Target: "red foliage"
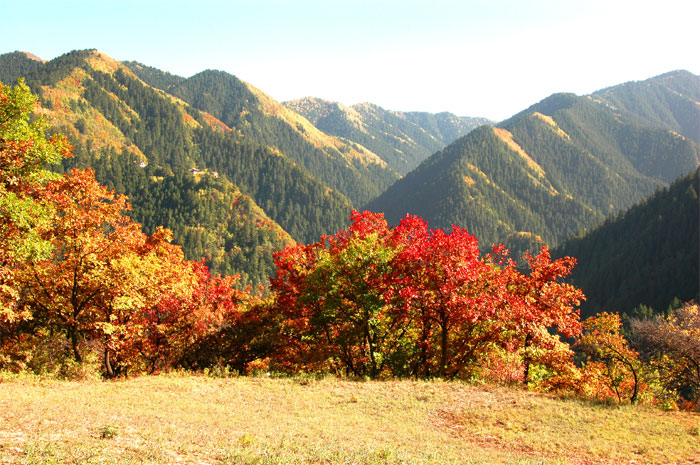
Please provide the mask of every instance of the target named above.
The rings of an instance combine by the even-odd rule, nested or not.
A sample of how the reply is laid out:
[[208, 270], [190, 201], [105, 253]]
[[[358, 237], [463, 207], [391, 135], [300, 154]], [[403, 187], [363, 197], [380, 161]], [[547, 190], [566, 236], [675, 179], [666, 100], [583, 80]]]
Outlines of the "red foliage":
[[[559, 281], [571, 271], [575, 260], [569, 258], [553, 261], [545, 247], [537, 257], [525, 256], [531, 268], [530, 275], [519, 274], [503, 246], [495, 246], [492, 253], [481, 257], [476, 237], [455, 225], [449, 233], [440, 229], [430, 230], [422, 219], [408, 215], [396, 228], [388, 228], [382, 214], [354, 211], [348, 228], [313, 244], [291, 246], [276, 255], [277, 275], [271, 282], [276, 298], [275, 310], [281, 315], [283, 332], [277, 360], [291, 370], [341, 369], [356, 375], [369, 375], [469, 377], [478, 371], [480, 363], [496, 350], [520, 354], [513, 363], [528, 370], [530, 364], [544, 365], [555, 372], [550, 377], [554, 386], [556, 374], [573, 370], [570, 350], [547, 330], [556, 330], [569, 337], [581, 331], [576, 308], [583, 296], [580, 290]], [[513, 378], [513, 365], [503, 366], [502, 379]]]

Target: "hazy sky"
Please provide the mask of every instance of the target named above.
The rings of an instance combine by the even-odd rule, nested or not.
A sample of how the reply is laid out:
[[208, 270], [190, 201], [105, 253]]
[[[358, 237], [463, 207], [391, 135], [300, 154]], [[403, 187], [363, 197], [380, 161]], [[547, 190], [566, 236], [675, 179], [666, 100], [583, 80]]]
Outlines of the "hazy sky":
[[582, 94], [630, 80], [641, 80], [678, 68], [700, 74], [700, 3], [696, 0], [633, 1], [599, 0], [554, 1], [454, 0], [381, 0], [169, 1], [36, 1], [0, 0], [0, 53], [24, 50], [47, 60], [75, 49], [95, 48], [119, 60], [133, 60], [186, 77], [206, 69], [220, 69], [239, 76], [280, 101], [312, 95], [346, 104], [371, 102], [392, 110], [448, 111], [465, 116], [485, 116], [499, 121], [555, 92], [566, 91]]

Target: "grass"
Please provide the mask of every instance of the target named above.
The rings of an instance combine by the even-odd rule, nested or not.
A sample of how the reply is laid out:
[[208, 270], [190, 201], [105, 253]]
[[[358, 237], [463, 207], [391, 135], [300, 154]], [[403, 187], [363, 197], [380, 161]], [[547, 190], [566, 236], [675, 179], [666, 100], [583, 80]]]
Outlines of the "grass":
[[167, 375], [112, 382], [83, 381], [75, 382], [36, 378], [0, 379], [0, 464], [434, 464], [664, 464], [669, 463], [700, 464], [700, 417], [696, 414], [663, 411], [640, 406], [612, 406], [573, 399], [564, 399], [512, 389], [431, 381], [356, 382], [331, 379], [246, 377], [225, 379], [186, 375]]

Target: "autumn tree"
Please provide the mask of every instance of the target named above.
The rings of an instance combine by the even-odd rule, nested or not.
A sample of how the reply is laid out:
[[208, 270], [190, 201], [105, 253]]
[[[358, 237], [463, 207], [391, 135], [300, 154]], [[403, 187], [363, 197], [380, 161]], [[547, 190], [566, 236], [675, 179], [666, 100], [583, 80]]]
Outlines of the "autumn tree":
[[57, 135], [47, 139], [44, 133], [47, 127], [43, 119], [35, 119], [30, 122], [30, 115], [37, 100], [21, 79], [14, 88], [0, 84], [0, 333], [3, 325], [10, 325], [16, 321], [29, 318], [29, 314], [18, 307], [20, 294], [14, 271], [17, 264], [28, 259], [47, 256], [51, 245], [38, 236], [38, 228], [48, 223], [51, 215], [51, 208], [39, 194], [38, 189], [53, 176], [45, 169], [45, 165], [58, 163], [62, 158], [70, 155], [70, 147], [65, 138]]
[[82, 359], [80, 344], [86, 339], [102, 339], [104, 343], [104, 368], [108, 376], [115, 375], [114, 365], [116, 357], [124, 370], [128, 365], [125, 351], [130, 345], [127, 341], [138, 332], [134, 319], [140, 311], [155, 303], [168, 292], [189, 292], [191, 279], [181, 251], [168, 243], [170, 238], [168, 231], [159, 230], [150, 237], [143, 234], [139, 226], [122, 213], [129, 208], [125, 197], [116, 195], [97, 182], [91, 171], [73, 170], [71, 174], [47, 183], [42, 194], [54, 209], [53, 222], [40, 230], [42, 239], [51, 244], [52, 252], [49, 257], [27, 261], [19, 270], [24, 292], [23, 302], [38, 323], [51, 330], [65, 335], [73, 358], [79, 363]]
[[557, 372], [561, 372], [570, 378], [573, 368], [572, 353], [568, 345], [561, 342], [560, 336], [571, 338], [580, 336], [582, 328], [579, 311], [579, 304], [586, 298], [581, 290], [563, 281], [571, 272], [576, 263], [574, 258], [568, 256], [552, 261], [549, 249], [543, 245], [538, 255], [532, 256], [528, 251], [523, 257], [528, 265], [529, 273], [521, 273], [511, 265], [503, 269], [508, 275], [508, 289], [512, 298], [509, 304], [511, 308], [510, 328], [517, 337], [517, 341], [520, 345], [524, 370], [523, 379], [525, 383], [531, 382], [531, 366], [535, 364], [553, 372], [548, 382], [559, 382]]
[[503, 318], [499, 313], [503, 308], [499, 303], [497, 270], [481, 260], [477, 239], [465, 230], [456, 226], [448, 233], [441, 229], [427, 230], [427, 224], [418, 218], [406, 217], [395, 230], [395, 243], [402, 245], [394, 260], [392, 294], [399, 298], [396, 303], [409, 315], [412, 322], [417, 325], [418, 365], [412, 370], [425, 376], [435, 375], [452, 379], [470, 369], [486, 349], [500, 337]]
[[661, 382], [666, 389], [681, 396], [687, 400], [689, 409], [698, 409], [700, 405], [700, 313], [698, 305], [694, 302], [690, 302], [672, 310], [667, 316], [659, 316], [651, 319], [643, 320], [636, 319], [631, 321], [631, 327], [634, 335], [641, 343], [650, 358], [651, 366], [659, 370]]
[[630, 403], [636, 403], [640, 389], [643, 385], [643, 367], [638, 357], [638, 352], [631, 348], [628, 342], [622, 333], [622, 322], [619, 314], [603, 312], [585, 319], [583, 326], [583, 334], [574, 347], [587, 357], [583, 368], [586, 381], [592, 389], [591, 394], [598, 397], [609, 397], [608, 393], [613, 393], [620, 403], [628, 395]]
[[[384, 296], [386, 284], [385, 278], [395, 251], [388, 245], [389, 229], [381, 214], [352, 212], [350, 228], [338, 232], [335, 236], [325, 236], [318, 244], [291, 247], [275, 257], [278, 268], [277, 277], [272, 280], [272, 288], [278, 292], [278, 304], [287, 317], [286, 330], [296, 333], [294, 345], [305, 353], [312, 353], [328, 361], [330, 369], [342, 369], [348, 374], [377, 378], [385, 370], [401, 340], [403, 319], [386, 302]], [[313, 341], [313, 347], [304, 348], [299, 339]]]
[[257, 351], [249, 349], [249, 344], [256, 335], [251, 333], [247, 335], [235, 334], [237, 330], [245, 333], [254, 326], [255, 316], [248, 311], [258, 302], [248, 291], [235, 288], [239, 276], [211, 275], [209, 270], [203, 262], [190, 262], [195, 280], [192, 292], [185, 295], [167, 294], [156, 305], [145, 309], [143, 337], [139, 338], [139, 351], [148, 364], [146, 370], [150, 373], [173, 367], [182, 367], [188, 369], [202, 369], [214, 366], [228, 366], [241, 372], [245, 371], [246, 364], [258, 356]]
[[291, 246], [276, 255], [277, 275], [271, 281], [276, 301], [276, 310], [283, 321], [277, 360], [291, 369], [341, 369], [351, 375], [376, 377], [380, 375], [453, 378], [473, 376], [479, 372], [482, 363], [498, 351], [513, 354], [523, 352], [532, 360], [563, 372], [573, 367], [571, 350], [551, 330], [571, 337], [580, 331], [577, 307], [583, 296], [581, 291], [560, 281], [569, 273], [574, 262], [571, 258], [552, 261], [546, 248], [536, 257], [527, 256], [531, 269], [529, 275], [519, 274], [502, 245], [494, 247], [491, 253], [481, 256], [476, 237], [456, 225], [448, 233], [441, 229], [430, 229], [422, 219], [408, 215], [395, 228], [388, 228], [382, 214], [353, 212], [349, 228], [312, 244]]

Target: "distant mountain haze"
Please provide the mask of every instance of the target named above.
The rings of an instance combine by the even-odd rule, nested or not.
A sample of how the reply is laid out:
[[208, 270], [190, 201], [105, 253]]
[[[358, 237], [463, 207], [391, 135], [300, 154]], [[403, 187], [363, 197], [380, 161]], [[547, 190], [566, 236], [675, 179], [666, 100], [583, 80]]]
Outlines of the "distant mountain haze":
[[478, 126], [492, 122], [484, 118], [459, 117], [449, 113], [434, 114], [419, 112], [406, 112], [390, 111], [369, 103], [358, 104], [348, 107], [336, 102], [327, 101], [317, 98], [310, 97], [284, 103], [284, 105], [307, 119], [319, 129], [325, 132], [360, 144], [370, 149], [385, 161], [390, 168], [402, 175], [413, 169], [426, 158], [461, 136], [466, 134]]

